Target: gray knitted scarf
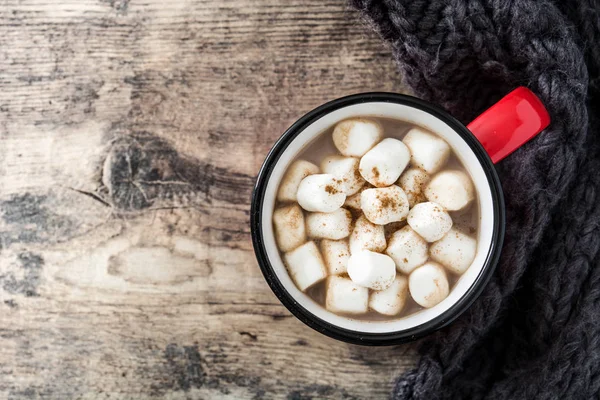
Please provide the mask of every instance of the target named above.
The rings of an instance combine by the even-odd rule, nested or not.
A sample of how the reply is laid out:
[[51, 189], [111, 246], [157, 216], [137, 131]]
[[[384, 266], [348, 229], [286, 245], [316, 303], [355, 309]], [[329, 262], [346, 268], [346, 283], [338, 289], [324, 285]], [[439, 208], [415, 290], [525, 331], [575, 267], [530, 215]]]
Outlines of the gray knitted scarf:
[[483, 294], [463, 316], [449, 327], [421, 342], [418, 367], [398, 378], [394, 393], [395, 399], [587, 399], [600, 397], [600, 273], [598, 254], [600, 247], [600, 131], [599, 123], [600, 4], [593, 0], [351, 0], [352, 4], [392, 47], [394, 56], [407, 83], [417, 96], [439, 104], [466, 123], [518, 85], [528, 86], [543, 100], [552, 117], [552, 125], [535, 139], [497, 165], [504, 189], [507, 208], [507, 231], [501, 262]]

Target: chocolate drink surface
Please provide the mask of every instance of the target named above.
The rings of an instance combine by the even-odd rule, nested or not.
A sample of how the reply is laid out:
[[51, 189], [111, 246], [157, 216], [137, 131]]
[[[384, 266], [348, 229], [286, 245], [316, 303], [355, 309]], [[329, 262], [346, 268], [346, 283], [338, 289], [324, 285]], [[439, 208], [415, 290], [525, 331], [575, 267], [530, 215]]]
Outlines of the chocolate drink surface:
[[445, 299], [475, 258], [480, 217], [477, 194], [469, 174], [452, 148], [434, 132], [399, 120], [368, 117], [358, 117], [339, 122], [323, 132], [304, 148], [288, 166], [279, 186], [273, 224], [279, 251], [290, 276], [299, 290], [328, 311], [357, 320], [376, 321], [395, 320], [435, 306]]

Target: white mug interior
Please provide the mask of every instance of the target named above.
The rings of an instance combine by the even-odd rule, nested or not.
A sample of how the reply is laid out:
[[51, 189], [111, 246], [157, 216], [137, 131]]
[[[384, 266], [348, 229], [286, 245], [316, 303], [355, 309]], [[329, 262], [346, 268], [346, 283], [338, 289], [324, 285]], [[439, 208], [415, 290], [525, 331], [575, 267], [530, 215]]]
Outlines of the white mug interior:
[[[271, 173], [263, 199], [261, 227], [267, 256], [274, 272], [285, 289], [297, 303], [318, 318], [336, 326], [356, 332], [371, 333], [388, 333], [401, 331], [416, 327], [434, 319], [442, 314], [463, 297], [475, 282], [485, 264], [492, 242], [494, 231], [494, 218], [492, 192], [482, 165], [470, 147], [457, 132], [442, 120], [427, 112], [407, 105], [384, 102], [368, 102], [347, 106], [328, 113], [304, 128], [288, 146], [281, 155]], [[281, 180], [288, 167], [303, 150], [320, 135], [337, 123], [345, 119], [359, 116], [395, 119], [423, 127], [435, 133], [447, 141], [472, 178], [476, 190], [479, 209], [478, 247], [475, 258], [471, 266], [457, 281], [447, 298], [432, 308], [422, 310], [404, 317], [382, 321], [368, 321], [335, 314], [327, 310], [298, 289], [290, 278], [277, 247], [273, 230], [272, 217], [276, 201], [276, 194]], [[394, 137], [390, 132], [386, 132], [385, 137]]]

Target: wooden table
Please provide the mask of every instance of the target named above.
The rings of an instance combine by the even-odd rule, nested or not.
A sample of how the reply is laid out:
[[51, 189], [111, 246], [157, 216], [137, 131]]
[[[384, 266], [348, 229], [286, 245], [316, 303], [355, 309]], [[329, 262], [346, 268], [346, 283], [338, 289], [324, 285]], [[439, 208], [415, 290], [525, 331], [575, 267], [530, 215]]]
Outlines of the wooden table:
[[278, 301], [264, 281], [253, 254], [249, 230], [249, 201], [255, 176], [267, 151], [284, 129], [305, 112], [327, 100], [354, 92], [375, 90], [402, 91], [388, 50], [342, 1], [231, 0], [0, 0], [0, 399], [290, 398], [387, 398], [395, 377], [415, 361], [410, 347], [368, 348], [348, 345], [323, 337], [296, 320]]

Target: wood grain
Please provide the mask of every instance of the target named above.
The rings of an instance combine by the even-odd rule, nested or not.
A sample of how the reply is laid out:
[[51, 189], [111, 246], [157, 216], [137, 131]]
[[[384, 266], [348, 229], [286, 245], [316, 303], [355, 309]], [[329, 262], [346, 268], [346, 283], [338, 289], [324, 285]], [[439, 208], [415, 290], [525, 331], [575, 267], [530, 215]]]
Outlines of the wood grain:
[[95, 0], [0, 0], [0, 308], [0, 399], [59, 399], [358, 398], [387, 398], [395, 377], [414, 363], [410, 347], [364, 348], [340, 343], [317, 334], [292, 317], [269, 290], [254, 259], [249, 232], [249, 200], [255, 176], [267, 151], [284, 129], [305, 112], [330, 99], [355, 92], [375, 90], [403, 91], [389, 53], [342, 1], [233, 0], [229, 1]]

